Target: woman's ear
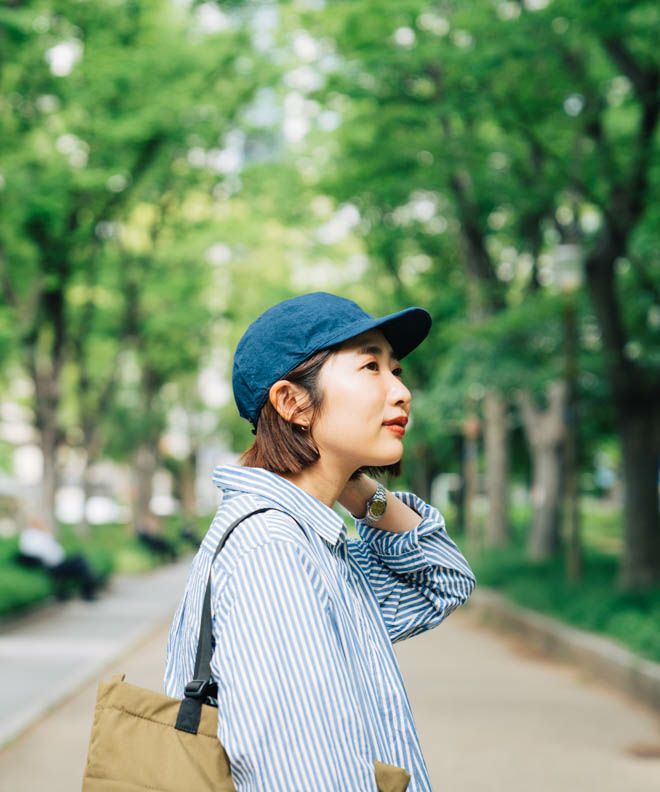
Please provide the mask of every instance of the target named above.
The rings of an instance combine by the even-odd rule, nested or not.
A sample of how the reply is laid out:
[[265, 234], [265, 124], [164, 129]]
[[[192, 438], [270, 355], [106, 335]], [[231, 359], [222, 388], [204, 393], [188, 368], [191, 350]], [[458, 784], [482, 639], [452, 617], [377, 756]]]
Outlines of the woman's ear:
[[279, 380], [270, 387], [269, 394], [269, 399], [272, 405], [279, 415], [289, 423], [299, 413], [303, 411], [306, 398], [304, 390], [299, 386], [287, 380]]

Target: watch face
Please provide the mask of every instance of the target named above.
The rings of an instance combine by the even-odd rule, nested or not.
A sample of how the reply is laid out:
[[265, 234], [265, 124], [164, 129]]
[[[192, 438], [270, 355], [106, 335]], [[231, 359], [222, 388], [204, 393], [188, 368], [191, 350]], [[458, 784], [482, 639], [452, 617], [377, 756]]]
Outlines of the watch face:
[[384, 514], [386, 506], [386, 502], [375, 500], [371, 505], [369, 510], [372, 518], [379, 518]]

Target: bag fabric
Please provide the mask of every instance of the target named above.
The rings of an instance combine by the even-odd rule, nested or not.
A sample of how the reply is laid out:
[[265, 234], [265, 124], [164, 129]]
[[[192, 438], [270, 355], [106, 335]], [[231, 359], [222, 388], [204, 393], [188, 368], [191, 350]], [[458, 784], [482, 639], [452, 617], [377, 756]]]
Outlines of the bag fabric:
[[[82, 788], [82, 792], [225, 792], [237, 792], [232, 779], [229, 759], [217, 735], [217, 709], [212, 694], [218, 690], [210, 674], [212, 643], [210, 600], [210, 572], [206, 589], [196, 657], [194, 678], [187, 686], [183, 700], [127, 683], [124, 673], [99, 682]], [[407, 770], [374, 759], [374, 775], [378, 792], [406, 792], [411, 777]], [[214, 559], [237, 524], [264, 507], [238, 518], [228, 529], [215, 552]]]
[[137, 792], [142, 789], [163, 792], [236, 792], [231, 776], [229, 760], [217, 736], [217, 708], [203, 704], [197, 735], [175, 728], [181, 700], [127, 683], [121, 674], [99, 683], [95, 712], [83, 784], [83, 792]]

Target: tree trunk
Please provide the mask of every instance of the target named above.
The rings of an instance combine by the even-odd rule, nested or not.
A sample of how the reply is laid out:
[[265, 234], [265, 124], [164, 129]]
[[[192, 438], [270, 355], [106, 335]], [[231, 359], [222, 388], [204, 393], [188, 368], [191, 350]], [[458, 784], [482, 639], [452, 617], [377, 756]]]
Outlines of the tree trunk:
[[43, 457], [43, 466], [41, 511], [44, 527], [54, 536], [57, 532], [57, 525], [55, 517], [55, 500], [57, 484], [57, 429], [53, 424], [54, 418], [42, 416], [41, 422], [40, 445]]
[[566, 548], [566, 579], [571, 583], [576, 583], [583, 578], [584, 566], [581, 533], [581, 518], [579, 484], [578, 441], [578, 417], [576, 393], [577, 389], [577, 370], [578, 338], [575, 306], [572, 299], [564, 306], [563, 317], [565, 348], [565, 370], [566, 392], [564, 455], [562, 468], [564, 485], [563, 484], [562, 524]]
[[486, 547], [506, 546], [510, 540], [510, 533], [508, 525], [508, 502], [507, 495], [509, 475], [509, 460], [507, 414], [507, 404], [501, 393], [489, 388], [484, 399], [484, 436], [486, 467], [486, 485], [489, 501], [489, 512], [484, 531], [484, 541]]
[[639, 399], [635, 404], [619, 405], [619, 428], [622, 446], [625, 540], [617, 584], [620, 590], [641, 589], [660, 584], [660, 536], [658, 490], [658, 470], [660, 462], [660, 412], [657, 401]]
[[550, 384], [548, 390], [548, 408], [544, 411], [535, 406], [528, 391], [521, 390], [516, 392], [532, 461], [532, 493], [533, 517], [527, 543], [527, 554], [530, 559], [543, 560], [553, 557], [560, 549], [561, 502], [562, 482], [561, 467], [564, 435], [565, 431], [564, 414], [567, 393], [566, 382], [556, 381]]
[[61, 438], [61, 434], [58, 424], [59, 385], [56, 372], [40, 372], [37, 366], [36, 357], [33, 357], [31, 371], [35, 388], [35, 424], [39, 434], [39, 440], [43, 458], [43, 465], [40, 508], [44, 526], [51, 534], [56, 535], [57, 531], [57, 525], [55, 517], [55, 500], [57, 488], [57, 451]]
[[90, 527], [87, 516], [87, 503], [92, 495], [92, 484], [90, 476], [91, 461], [88, 454], [85, 462], [85, 466], [82, 475], [83, 505], [82, 516], [78, 526], [78, 533], [82, 536], [89, 536], [90, 531]]
[[153, 492], [153, 478], [156, 468], [157, 461], [155, 451], [149, 443], [141, 443], [135, 452], [133, 462], [134, 467], [133, 508], [134, 525], [137, 530], [154, 532], [158, 523], [150, 509], [150, 503]]
[[[461, 229], [461, 239], [466, 277], [468, 315], [472, 321], [479, 322], [485, 317], [506, 310], [505, 286], [498, 278], [486, 241], [487, 234], [480, 218], [478, 203], [470, 173], [466, 168], [455, 168], [448, 179], [455, 201]], [[506, 415], [506, 406], [501, 396], [491, 391], [486, 397], [484, 408], [484, 451], [487, 488], [489, 500], [489, 518], [486, 522], [484, 541], [484, 546], [502, 546], [509, 541], [507, 498], [508, 492], [509, 460]], [[445, 116], [440, 119], [448, 139], [453, 135], [451, 121]], [[431, 76], [437, 81], [440, 76], [434, 69]], [[473, 519], [465, 512], [469, 524]]]
[[412, 478], [414, 490], [417, 495], [429, 503], [431, 494], [431, 482], [430, 469], [428, 455], [428, 447], [426, 443], [418, 443], [413, 447], [414, 465], [412, 472]]
[[[459, 476], [459, 487], [454, 491], [452, 499], [456, 509], [456, 525], [457, 531], [464, 535], [466, 534], [465, 495], [465, 474]], [[457, 458], [462, 460], [464, 456], [464, 450], [465, 438], [460, 434], [454, 435], [454, 442]]]
[[59, 376], [61, 369], [61, 345], [58, 339], [52, 361], [39, 356], [36, 344], [30, 351], [29, 369], [35, 389], [34, 408], [36, 428], [39, 434], [41, 451], [43, 456], [43, 467], [41, 509], [44, 527], [54, 535], [58, 532], [55, 516], [55, 499], [57, 487], [57, 452], [62, 436], [58, 422], [58, 410], [60, 398]]
[[532, 502], [534, 506], [532, 524], [527, 543], [527, 555], [532, 560], [545, 560], [556, 556], [560, 550], [561, 504], [561, 449], [554, 444], [549, 443], [540, 445], [535, 451], [534, 475], [532, 495]]
[[605, 364], [614, 405], [622, 452], [624, 504], [624, 546], [617, 582], [621, 590], [643, 589], [660, 582], [660, 523], [658, 511], [658, 469], [660, 450], [660, 389], [657, 375], [636, 363], [626, 353], [626, 336], [615, 283], [614, 269], [616, 257], [626, 251], [626, 236], [613, 231], [604, 235], [587, 259], [585, 269], [587, 284], [603, 340]]
[[478, 437], [480, 430], [480, 422], [477, 416], [468, 415], [463, 423], [464, 444], [463, 449], [464, 453], [463, 458], [463, 511], [465, 535], [472, 548], [481, 551], [480, 533], [475, 519], [474, 510], [474, 504], [478, 486]]
[[92, 486], [90, 478], [90, 470], [92, 465], [100, 458], [101, 450], [100, 432], [98, 430], [98, 424], [90, 420], [84, 420], [82, 428], [83, 434], [83, 441], [85, 453], [85, 466], [82, 474], [83, 504], [83, 514], [78, 526], [78, 532], [81, 536], [85, 536], [89, 535], [89, 525], [87, 517], [87, 502], [92, 494]]
[[196, 453], [196, 449], [192, 448], [188, 456], [183, 460], [180, 471], [179, 484], [181, 499], [181, 506], [184, 519], [189, 522], [193, 521], [197, 515], [196, 490], [197, 462]]

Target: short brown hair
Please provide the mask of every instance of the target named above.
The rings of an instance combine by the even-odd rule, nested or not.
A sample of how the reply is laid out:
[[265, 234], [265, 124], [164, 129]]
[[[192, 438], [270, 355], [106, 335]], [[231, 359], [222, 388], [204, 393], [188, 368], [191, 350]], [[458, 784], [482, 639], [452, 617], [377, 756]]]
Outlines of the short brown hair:
[[[239, 458], [239, 463], [244, 466], [263, 468], [275, 473], [299, 473], [321, 458], [309, 431], [296, 424], [295, 419], [304, 411], [300, 407], [289, 421], [283, 419], [268, 398], [259, 414], [254, 442]], [[340, 349], [340, 343], [314, 354], [293, 369], [282, 378], [299, 385], [308, 393], [308, 403], [304, 412], [311, 411], [310, 430], [323, 407], [323, 393], [318, 384], [320, 371], [325, 362]], [[351, 474], [350, 480], [356, 479], [363, 473], [372, 476], [389, 475], [395, 477], [401, 475], [401, 460], [386, 466], [367, 466], [359, 468]]]

